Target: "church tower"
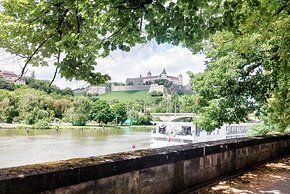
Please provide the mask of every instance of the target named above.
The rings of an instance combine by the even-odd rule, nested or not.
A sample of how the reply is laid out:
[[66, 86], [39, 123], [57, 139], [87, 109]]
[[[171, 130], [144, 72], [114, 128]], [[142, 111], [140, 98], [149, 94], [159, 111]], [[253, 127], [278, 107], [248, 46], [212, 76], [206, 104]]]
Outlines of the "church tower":
[[152, 75], [150, 71], [147, 73], [147, 77], [151, 77]]
[[161, 79], [167, 79], [167, 74], [164, 68], [162, 72], [160, 75]]

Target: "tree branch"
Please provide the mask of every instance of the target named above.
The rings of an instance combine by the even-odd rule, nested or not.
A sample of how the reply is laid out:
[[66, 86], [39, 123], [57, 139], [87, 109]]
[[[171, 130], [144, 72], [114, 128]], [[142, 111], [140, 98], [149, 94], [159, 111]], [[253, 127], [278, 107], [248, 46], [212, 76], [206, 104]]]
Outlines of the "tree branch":
[[132, 7], [127, 7], [123, 5], [120, 5], [113, 8], [125, 9], [129, 9], [133, 10], [137, 9], [142, 8], [146, 5], [150, 4], [154, 1], [152, 0], [142, 0], [144, 1], [140, 0], [135, 0], [137, 1], [131, 0], [131, 2], [130, 3], [134, 6]]
[[50, 87], [54, 81], [56, 77], [58, 71], [58, 67], [56, 67], [55, 72], [53, 78], [50, 83], [49, 86]]
[[[53, 78], [50, 83], [49, 86], [50, 87], [54, 81], [56, 77], [58, 71], [58, 67], [56, 67], [55, 72]], [[61, 53], [60, 49], [59, 49], [57, 57], [57, 65], [59, 65], [60, 61], [60, 55]], [[60, 38], [61, 40], [61, 37]]]
[[285, 8], [289, 6], [289, 2], [287, 3], [280, 8], [273, 16], [275, 16], [281, 13]]
[[[61, 3], [52, 3], [52, 5], [58, 8], [60, 8], [61, 5], [65, 3], [63, 2], [59, 2]], [[49, 10], [42, 10], [42, 11], [44, 14], [45, 15], [51, 11], [51, 9], [47, 9]], [[43, 17], [44, 16], [40, 16], [35, 18], [31, 21], [33, 22]]]
[[117, 34], [123, 29], [128, 25], [123, 26], [121, 27], [108, 37], [107, 39], [110, 39]]
[[[20, 75], [16, 81], [20, 79], [21, 79], [25, 72], [25, 70], [27, 67], [27, 66], [32, 59], [35, 55], [41, 48], [53, 35], [52, 33], [51, 35], [50, 35], [42, 42], [38, 45], [38, 46], [30, 56], [26, 57], [27, 59], [27, 60], [22, 68], [21, 74]], [[58, 25], [56, 29], [56, 32], [59, 33], [60, 37], [62, 35], [62, 31], [60, 29], [62, 25], [64, 22], [66, 16], [69, 11], [69, 9], [66, 9], [63, 14], [61, 18], [59, 20]]]
[[[34, 22], [39, 19], [43, 17], [44, 16], [40, 16], [35, 18], [31, 21]], [[45, 15], [50, 12], [50, 10], [46, 10], [44, 13], [44, 15]]]
[[75, 12], [76, 16], [77, 28], [77, 33], [80, 33], [80, 23], [78, 13], [78, 2], [77, 0], [76, 5], [77, 3]]
[[14, 54], [17, 56], [21, 58], [29, 58], [29, 57], [21, 55], [22, 54]]
[[38, 46], [34, 51], [29, 57], [26, 58], [28, 58], [23, 67], [22, 66], [22, 70], [21, 73], [19, 77], [16, 81], [19, 81], [17, 80], [21, 79], [25, 72], [25, 70], [27, 66], [34, 56], [41, 48], [53, 35], [52, 33], [51, 35], [38, 45]]
[[143, 23], [142, 25], [143, 21], [143, 16], [142, 16], [140, 21], [140, 25], [139, 30], [141, 35], [142, 29], [142, 27]]

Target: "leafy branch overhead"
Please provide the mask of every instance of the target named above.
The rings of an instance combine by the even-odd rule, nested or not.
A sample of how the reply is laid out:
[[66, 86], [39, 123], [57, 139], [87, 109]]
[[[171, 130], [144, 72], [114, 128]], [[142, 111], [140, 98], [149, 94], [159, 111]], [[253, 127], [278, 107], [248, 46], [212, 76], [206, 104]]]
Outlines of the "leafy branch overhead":
[[176, 45], [182, 44], [194, 51], [198, 51], [201, 49], [200, 44], [201, 40], [207, 39], [210, 33], [214, 32], [219, 29], [222, 21], [222, 16], [216, 16], [222, 3], [206, 1], [179, 0], [175, 3], [168, 0], [117, 0], [113, 1], [107, 0], [86, 0], [82, 1], [78, 0], [65, 1], [61, 0], [44, 1], [32, 0], [1, 0], [0, 22], [1, 26], [0, 33], [0, 45], [8, 52], [22, 57], [24, 61], [22, 75], [28, 64], [39, 66], [47, 65], [47, 60], [54, 57], [60, 58], [55, 63], [61, 75], [68, 79], [76, 78], [78, 80], [83, 80], [93, 83], [102, 83], [111, 78], [107, 75], [103, 75], [94, 70], [96, 58], [108, 56], [109, 52], [118, 49], [125, 51], [129, 51], [131, 47], [139, 43], [144, 43], [151, 40], [155, 40], [159, 43], [163, 43], [167, 42]]
[[96, 59], [100, 57], [105, 57], [112, 51], [118, 49], [129, 52], [132, 46], [153, 40], [159, 43], [166, 43], [185, 46], [194, 53], [202, 51], [208, 56], [206, 73], [198, 75], [191, 75], [193, 87], [197, 92], [195, 109], [201, 116], [198, 122], [204, 129], [212, 130], [226, 122], [230, 123], [245, 121], [250, 113], [266, 115], [270, 123], [277, 125], [279, 129], [286, 129], [290, 122], [290, 93], [289, 68], [290, 22], [290, 4], [288, 0], [273, 1], [269, 0], [173, 0], [59, 0], [0, 0], [0, 44], [6, 51], [24, 59], [23, 72], [28, 64], [39, 66], [47, 65], [47, 60], [56, 57], [55, 66], [62, 76], [68, 79], [84, 80], [94, 84], [102, 83], [110, 79], [109, 75], [104, 75], [95, 71]]
[[275, 129], [283, 132], [290, 127], [290, 58], [289, 54], [290, 46], [290, 6], [289, 1], [264, 1], [242, 1], [234, 10], [234, 16], [241, 17], [239, 25], [235, 28], [217, 32], [204, 42], [204, 52], [207, 56], [206, 69], [204, 73], [194, 75], [190, 73], [191, 78], [191, 83], [197, 93], [196, 98], [197, 111], [200, 115], [196, 122], [205, 129], [212, 130], [220, 126], [224, 123], [246, 122], [249, 118], [250, 114], [258, 116], [264, 120], [269, 125], [274, 126]]

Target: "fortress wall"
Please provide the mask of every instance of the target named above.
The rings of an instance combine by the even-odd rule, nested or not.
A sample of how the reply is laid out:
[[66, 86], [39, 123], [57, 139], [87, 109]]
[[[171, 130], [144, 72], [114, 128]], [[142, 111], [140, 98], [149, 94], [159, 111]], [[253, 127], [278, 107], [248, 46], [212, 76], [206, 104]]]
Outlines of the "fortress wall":
[[110, 87], [106, 86], [90, 86], [88, 91], [86, 92], [89, 94], [104, 94], [110, 91]]
[[165, 92], [165, 87], [162, 85], [155, 84], [151, 84], [149, 91], [149, 93], [154, 91], [161, 92], [164, 94]]
[[150, 86], [151, 85], [133, 85], [131, 86], [111, 86], [111, 91], [134, 91], [141, 90], [145, 91], [149, 90]]

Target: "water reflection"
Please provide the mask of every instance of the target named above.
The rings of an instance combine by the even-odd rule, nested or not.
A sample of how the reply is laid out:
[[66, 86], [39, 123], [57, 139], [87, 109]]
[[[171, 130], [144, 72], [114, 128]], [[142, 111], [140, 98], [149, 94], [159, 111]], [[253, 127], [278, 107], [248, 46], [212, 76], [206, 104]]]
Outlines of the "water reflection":
[[150, 140], [150, 129], [132, 129], [128, 128], [116, 129], [110, 129], [108, 128], [104, 130], [100, 129], [86, 129], [82, 130], [78, 129], [61, 129], [57, 132], [55, 129], [45, 130], [32, 130], [28, 133], [23, 129], [0, 129], [0, 168], [51, 161], [57, 160], [61, 160], [80, 157], [86, 157], [126, 151], [130, 151], [133, 144], [136, 145], [136, 149], [144, 149], [149, 148]]

